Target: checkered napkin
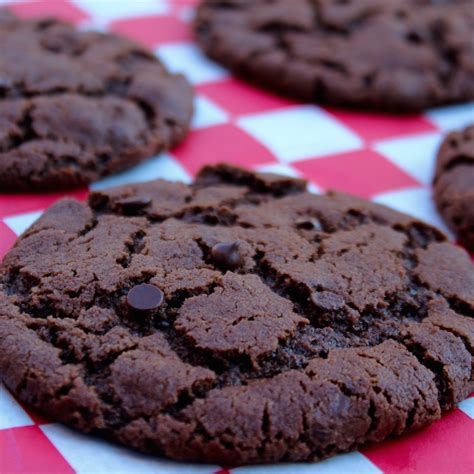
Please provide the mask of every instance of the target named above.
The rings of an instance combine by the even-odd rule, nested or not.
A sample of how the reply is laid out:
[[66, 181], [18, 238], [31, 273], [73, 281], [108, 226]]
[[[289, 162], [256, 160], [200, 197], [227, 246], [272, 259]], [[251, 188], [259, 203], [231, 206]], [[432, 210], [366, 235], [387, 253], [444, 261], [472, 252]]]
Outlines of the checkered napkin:
[[[184, 73], [196, 88], [195, 113], [191, 132], [183, 144], [169, 152], [153, 158], [124, 173], [104, 179], [92, 185], [90, 189], [101, 189], [116, 185], [159, 178], [189, 182], [202, 164], [225, 161], [259, 170], [307, 177], [315, 191], [335, 188], [364, 197], [414, 215], [446, 230], [432, 204], [430, 184], [432, 178], [435, 152], [444, 134], [449, 130], [461, 127], [474, 119], [474, 106], [468, 104], [429, 111], [423, 115], [400, 117], [351, 112], [297, 103], [258, 90], [229, 76], [225, 70], [207, 60], [193, 43], [189, 24], [192, 17], [195, 0], [96, 0], [7, 2], [0, 0], [0, 4], [7, 4], [20, 16], [55, 15], [77, 24], [82, 28], [109, 30], [125, 35], [153, 49], [170, 70]], [[304, 474], [448, 473], [465, 474], [474, 472], [474, 394], [441, 420], [423, 431], [319, 463], [281, 465], [228, 469], [217, 466], [182, 464], [146, 456], [78, 433], [40, 417], [19, 403], [0, 385], [0, 473], [67, 473], [244, 474]], [[66, 194], [83, 200], [89, 190], [82, 189], [67, 193], [0, 195], [0, 258], [7, 252], [16, 238], [53, 202]]]

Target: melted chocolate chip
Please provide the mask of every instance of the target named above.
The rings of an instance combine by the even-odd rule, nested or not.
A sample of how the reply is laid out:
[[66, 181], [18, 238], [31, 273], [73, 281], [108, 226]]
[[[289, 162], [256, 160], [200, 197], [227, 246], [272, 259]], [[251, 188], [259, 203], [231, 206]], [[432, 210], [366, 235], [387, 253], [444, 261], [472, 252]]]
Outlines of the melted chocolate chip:
[[158, 308], [163, 303], [163, 292], [157, 287], [150, 284], [139, 284], [130, 289], [127, 295], [127, 303], [132, 310], [143, 312], [151, 311]]
[[214, 262], [217, 266], [227, 270], [233, 270], [243, 266], [244, 260], [239, 250], [239, 246], [238, 242], [234, 242], [230, 243], [221, 243], [214, 245], [211, 251], [211, 255]]
[[337, 310], [342, 308], [345, 303], [344, 299], [340, 296], [334, 293], [327, 291], [322, 291], [311, 294], [311, 298], [313, 302], [317, 307], [322, 309], [331, 311], [332, 310]]
[[151, 202], [151, 198], [147, 196], [134, 196], [120, 199], [116, 203], [122, 208], [123, 212], [132, 213], [140, 210], [148, 206]]
[[12, 81], [7, 78], [3, 77], [0, 76], [0, 93], [5, 92], [5, 93], [10, 89], [11, 89], [13, 85]]
[[296, 224], [297, 228], [308, 230], [314, 230], [321, 231], [322, 227], [321, 223], [319, 219], [312, 217], [314, 218], [301, 218], [296, 221]]

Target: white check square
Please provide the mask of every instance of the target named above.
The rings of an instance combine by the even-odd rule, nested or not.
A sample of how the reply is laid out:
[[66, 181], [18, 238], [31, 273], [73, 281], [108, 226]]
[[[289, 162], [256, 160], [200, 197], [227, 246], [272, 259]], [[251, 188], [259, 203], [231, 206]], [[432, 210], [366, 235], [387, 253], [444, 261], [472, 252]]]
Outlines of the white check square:
[[425, 134], [381, 141], [376, 144], [373, 148], [400, 168], [420, 182], [426, 185], [431, 185], [435, 167], [435, 160], [437, 151], [442, 139], [442, 134], [434, 132]]
[[23, 426], [33, 425], [34, 423], [23, 409], [0, 382], [0, 429], [6, 429]]
[[258, 166], [256, 167], [256, 171], [264, 173], [269, 173], [286, 176], [293, 178], [300, 178], [301, 174], [294, 168], [290, 165], [282, 164], [279, 163], [275, 164], [269, 164]]
[[228, 72], [224, 69], [206, 58], [194, 44], [186, 42], [180, 42], [160, 46], [155, 51], [157, 55], [171, 72], [184, 74], [192, 84], [197, 84], [219, 80], [228, 76]]
[[388, 192], [379, 194], [374, 197], [373, 201], [390, 207], [401, 212], [411, 215], [436, 227], [442, 230], [453, 240], [453, 235], [446, 226], [438, 213], [432, 197], [431, 189], [427, 188], [411, 188], [398, 191]]
[[78, 474], [107, 474], [111, 473], [118, 474], [207, 474], [219, 470], [217, 466], [204, 465], [174, 462], [143, 454], [88, 435], [81, 434], [64, 426], [57, 424], [50, 424], [39, 427]]
[[168, 154], [165, 153], [147, 160], [139, 164], [133, 168], [124, 172], [110, 176], [91, 184], [90, 189], [95, 190], [107, 189], [111, 187], [160, 179], [164, 179], [174, 181], [190, 182], [190, 176], [178, 162]]
[[474, 122], [474, 102], [443, 107], [430, 110], [426, 113], [427, 117], [438, 127], [444, 132], [462, 128]]
[[357, 149], [363, 144], [360, 138], [342, 124], [318, 107], [312, 106], [297, 106], [285, 109], [245, 116], [238, 119], [237, 124], [273, 152], [279, 160], [285, 163]]
[[216, 104], [207, 98], [197, 94], [194, 101], [194, 114], [192, 122], [192, 128], [200, 128], [207, 127], [228, 122], [228, 114]]
[[313, 463], [277, 464], [269, 465], [240, 467], [232, 470], [232, 474], [353, 474], [382, 474], [382, 471], [376, 466], [366, 457], [357, 451], [345, 454], [341, 454], [321, 462]]
[[170, 10], [170, 5], [168, 0], [138, 0], [131, 2], [99, 0], [75, 0], [75, 4], [91, 16], [94, 24], [104, 25], [113, 21], [124, 18], [128, 18], [151, 15], [167, 14]]
[[7, 217], [3, 219], [6, 224], [10, 227], [17, 236], [21, 235], [24, 231], [30, 227], [41, 215], [43, 211], [35, 211], [33, 212], [25, 213], [14, 215], [16, 216]]
[[464, 413], [474, 420], [474, 397], [470, 397], [463, 401], [458, 404], [458, 408]]

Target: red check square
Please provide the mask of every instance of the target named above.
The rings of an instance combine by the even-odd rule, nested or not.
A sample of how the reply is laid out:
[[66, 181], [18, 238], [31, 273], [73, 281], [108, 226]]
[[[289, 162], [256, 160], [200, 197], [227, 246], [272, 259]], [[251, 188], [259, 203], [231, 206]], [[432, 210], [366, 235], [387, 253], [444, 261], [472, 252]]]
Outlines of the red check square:
[[233, 78], [229, 78], [222, 81], [214, 82], [201, 85], [197, 89], [227, 111], [234, 116], [262, 112], [283, 107], [291, 106], [297, 104], [295, 102], [264, 91]]
[[189, 24], [173, 16], [161, 15], [140, 17], [115, 21], [110, 24], [110, 30], [128, 37], [151, 48], [164, 43], [190, 41], [192, 40], [192, 33]]
[[77, 24], [85, 20], [89, 19], [89, 15], [71, 2], [65, 0], [61, 1], [53, 0], [43, 0], [41, 1], [31, 1], [9, 4], [8, 8], [17, 15], [22, 18], [27, 18], [45, 16], [52, 16], [69, 22], [75, 24]]
[[27, 473], [36, 474], [40, 473], [57, 474], [71, 474], [75, 472], [61, 454], [40, 429], [36, 426], [23, 427], [0, 430], [0, 472], [11, 474]]
[[79, 200], [83, 200], [87, 197], [88, 191], [87, 189], [81, 189], [69, 192], [57, 192], [37, 194], [0, 194], [0, 217], [2, 217], [45, 209], [58, 200], [64, 197], [68, 197], [75, 198]]
[[0, 221], [0, 262], [5, 254], [8, 252], [13, 245], [17, 237], [13, 231], [3, 222]]
[[459, 410], [455, 410], [425, 429], [392, 441], [387, 441], [382, 444], [369, 447], [361, 452], [386, 474], [415, 473], [447, 473], [466, 474], [474, 472], [474, 452], [473, 448], [474, 432], [474, 421]]
[[413, 187], [419, 187], [420, 183], [379, 154], [369, 149], [364, 149], [357, 151], [297, 162], [293, 162], [292, 165], [318, 186], [325, 189], [335, 189], [367, 198], [379, 193], [391, 190]]
[[249, 135], [242, 130], [232, 124], [224, 124], [195, 130], [191, 132], [186, 140], [177, 148], [172, 151], [173, 156], [183, 165], [190, 174], [194, 175], [203, 165], [224, 162], [246, 167], [253, 167], [264, 164], [271, 164], [277, 161], [270, 151]]
[[334, 109], [324, 109], [329, 113], [335, 117], [347, 127], [353, 130], [360, 138], [366, 142], [370, 142], [400, 136], [408, 136], [414, 134], [436, 131], [437, 129], [433, 124], [421, 115], [395, 115], [368, 113]]

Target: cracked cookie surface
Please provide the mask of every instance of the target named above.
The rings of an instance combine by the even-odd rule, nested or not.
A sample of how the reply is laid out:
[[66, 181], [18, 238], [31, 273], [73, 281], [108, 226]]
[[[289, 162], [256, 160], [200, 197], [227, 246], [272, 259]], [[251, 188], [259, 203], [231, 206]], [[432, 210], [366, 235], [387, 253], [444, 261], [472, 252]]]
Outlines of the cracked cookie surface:
[[474, 254], [474, 124], [459, 131], [454, 131], [447, 135], [438, 152], [434, 184], [434, 196], [438, 209], [450, 227], [456, 232], [460, 243]]
[[204, 168], [192, 185], [159, 181], [126, 186], [92, 193], [87, 204], [71, 200], [60, 200], [22, 235], [0, 266], [0, 376], [8, 388], [23, 401], [80, 430], [105, 436], [137, 449], [176, 459], [232, 464], [319, 459], [428, 425], [466, 396], [473, 387], [474, 321], [474, 270], [466, 252], [450, 243], [439, 231], [415, 219], [376, 204], [342, 194], [313, 195], [306, 191], [304, 181], [273, 175], [257, 174], [225, 165]]
[[183, 76], [170, 74], [152, 53], [126, 39], [114, 35], [79, 31], [70, 25], [54, 19], [19, 20], [5, 10], [0, 10], [0, 139], [0, 190], [5, 191], [58, 189], [83, 185], [107, 175], [126, 169], [178, 143], [186, 134], [192, 111], [192, 90]]
[[204, 51], [212, 58], [228, 67], [235, 73], [260, 85], [304, 101], [313, 101], [337, 105], [364, 107], [395, 111], [417, 110], [446, 103], [474, 99], [474, 85], [472, 43], [472, 31], [474, 27], [474, 13], [470, 0], [389, 0], [204, 0], [199, 7], [195, 24], [196, 37]]

